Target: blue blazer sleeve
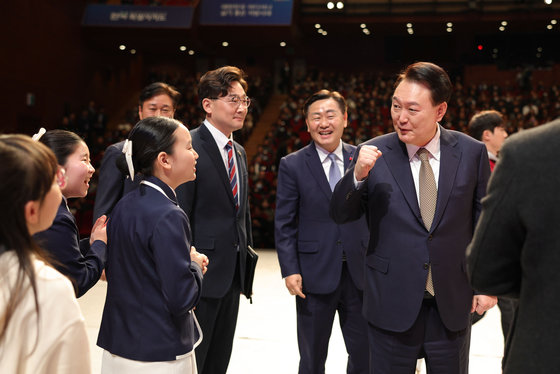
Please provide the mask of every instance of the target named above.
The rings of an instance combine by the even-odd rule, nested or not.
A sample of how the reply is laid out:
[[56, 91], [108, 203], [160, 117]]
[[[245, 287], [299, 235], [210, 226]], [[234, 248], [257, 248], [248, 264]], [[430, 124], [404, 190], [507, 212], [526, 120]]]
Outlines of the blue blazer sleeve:
[[155, 267], [160, 280], [162, 292], [170, 313], [176, 316], [187, 313], [196, 306], [200, 298], [202, 283], [202, 272], [198, 264], [190, 262], [190, 243], [184, 239], [189, 237], [185, 231], [185, 223], [186, 217], [176, 211], [171, 211], [160, 218], [157, 223], [150, 241], [150, 246], [153, 252]]
[[295, 177], [286, 158], [282, 158], [279, 165], [276, 201], [275, 220], [275, 242], [281, 268], [282, 278], [294, 274], [301, 274], [297, 252], [298, 225], [299, 207], [299, 191]]
[[80, 244], [79, 239], [78, 229], [71, 213], [67, 211], [65, 207], [61, 205], [52, 226], [47, 230], [37, 234], [34, 237], [37, 241], [48, 253], [51, 257], [55, 268], [70, 279], [74, 286], [77, 297], [81, 297], [92, 287], [96, 284], [100, 277], [103, 270], [106, 259], [106, 244], [98, 240], [93, 243], [90, 248], [88, 239], [84, 239]]

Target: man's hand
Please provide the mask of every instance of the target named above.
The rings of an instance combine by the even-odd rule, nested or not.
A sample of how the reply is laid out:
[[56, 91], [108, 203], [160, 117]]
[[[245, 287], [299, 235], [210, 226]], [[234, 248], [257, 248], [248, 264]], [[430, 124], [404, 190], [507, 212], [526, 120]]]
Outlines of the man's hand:
[[302, 298], [306, 298], [302, 291], [302, 278], [300, 274], [293, 274], [286, 277], [285, 278], [285, 283], [287, 288], [291, 295], [295, 295], [300, 297]]
[[378, 158], [381, 157], [382, 153], [376, 146], [365, 145], [360, 148], [357, 160], [355, 165], [354, 172], [357, 181], [361, 181], [365, 179], [370, 171], [374, 166]]
[[471, 313], [477, 312], [480, 316], [485, 312], [493, 307], [497, 304], [497, 297], [493, 296], [479, 295], [475, 295], [472, 302]]

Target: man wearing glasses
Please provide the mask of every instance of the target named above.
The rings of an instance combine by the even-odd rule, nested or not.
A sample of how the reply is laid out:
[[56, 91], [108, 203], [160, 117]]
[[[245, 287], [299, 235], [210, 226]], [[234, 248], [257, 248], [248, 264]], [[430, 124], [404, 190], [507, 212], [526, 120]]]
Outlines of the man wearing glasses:
[[233, 140], [232, 132], [242, 128], [251, 101], [246, 94], [247, 86], [243, 71], [236, 67], [226, 66], [209, 72], [201, 77], [198, 89], [201, 106], [207, 115], [203, 124], [191, 131], [192, 144], [199, 156], [197, 163], [197, 176], [195, 180], [179, 186], [176, 190], [179, 204], [189, 217], [195, 248], [209, 258], [210, 267], [204, 278], [201, 299], [195, 312], [203, 332], [203, 340], [196, 350], [197, 366], [200, 374], [225, 374], [229, 363], [238, 313], [240, 293], [243, 287], [247, 246], [252, 244], [252, 235], [248, 196], [248, 178], [246, 153], [242, 146]]

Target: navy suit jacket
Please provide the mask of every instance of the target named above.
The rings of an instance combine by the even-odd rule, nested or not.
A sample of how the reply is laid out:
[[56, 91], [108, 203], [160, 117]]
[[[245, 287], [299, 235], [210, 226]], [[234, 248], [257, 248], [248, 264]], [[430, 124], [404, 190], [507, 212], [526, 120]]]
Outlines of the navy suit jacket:
[[[301, 274], [303, 279], [303, 290], [310, 293], [325, 294], [333, 292], [339, 284], [342, 270], [343, 250], [346, 255], [347, 263], [353, 282], [358, 289], [363, 289], [364, 261], [369, 235], [365, 217], [346, 224], [338, 225], [329, 217], [329, 206], [332, 193], [314, 142], [307, 146], [281, 159], [279, 167], [275, 219], [275, 235], [276, 247], [283, 277], [294, 274]], [[349, 164], [356, 147], [343, 143], [343, 152], [345, 171]]]
[[370, 238], [366, 259], [364, 298], [364, 311], [366, 319], [373, 325], [386, 330], [401, 332], [408, 330], [415, 322], [422, 304], [428, 272], [428, 263], [432, 264], [433, 281], [439, 313], [443, 323], [450, 331], [458, 331], [467, 327], [470, 322], [469, 315], [472, 303], [473, 291], [467, 279], [465, 260], [465, 252], [473, 234], [474, 227], [481, 210], [481, 198], [485, 195], [487, 182], [490, 174], [487, 152], [484, 144], [466, 135], [440, 127], [441, 131], [440, 146], [441, 151], [437, 206], [432, 226], [429, 232], [424, 226], [421, 216], [406, 147], [394, 132], [373, 139], [363, 144], [378, 146], [382, 154], [364, 182], [356, 189], [354, 185], [353, 166], [336, 186], [331, 204], [331, 214], [335, 221], [343, 223], [358, 218], [364, 213], [368, 213]]
[[77, 297], [81, 297], [92, 287], [96, 284], [100, 277], [105, 265], [106, 257], [106, 245], [103, 241], [95, 240], [90, 248], [89, 238], [80, 240], [78, 229], [76, 224], [75, 217], [68, 211], [65, 199], [63, 199], [59, 207], [55, 218], [51, 227], [45, 231], [35, 234], [34, 237], [38, 244], [44, 248], [54, 261], [53, 262], [54, 267], [72, 281], [75, 291]]
[[[209, 266], [205, 278], [202, 296], [210, 298], [222, 298], [230, 288], [235, 275], [240, 277], [241, 290], [243, 289], [247, 246], [252, 244], [251, 222], [248, 199], [248, 181], [247, 160], [245, 151], [239, 143], [233, 141], [238, 170], [239, 196], [239, 208], [236, 209], [229, 181], [228, 174], [214, 138], [206, 126], [202, 125], [191, 131], [192, 143], [193, 147], [199, 155], [197, 162], [197, 175], [194, 181], [183, 184], [177, 188], [177, 195], [179, 204], [189, 217], [193, 236], [193, 244], [198, 251], [206, 255], [209, 259]], [[235, 274], [238, 252], [239, 248], [239, 273]]]
[[99, 169], [99, 176], [94, 205], [93, 222], [103, 215], [109, 215], [116, 204], [123, 195], [136, 188], [141, 180], [140, 174], [135, 176], [134, 183], [129, 177], [124, 175], [117, 166], [116, 161], [122, 154], [122, 150], [124, 145], [124, 141], [122, 141], [111, 145], [106, 149]]
[[176, 199], [172, 189], [154, 176], [145, 179], [155, 184], [165, 191], [165, 196], [159, 191], [147, 185], [142, 185], [122, 198], [115, 207], [107, 228], [109, 246], [106, 273], [108, 284], [106, 300], [97, 344], [113, 354], [129, 359], [141, 361], [170, 361], [193, 350], [199, 336], [191, 310], [198, 304], [201, 292], [202, 274], [201, 268], [190, 260], [191, 238], [188, 219], [184, 211], [177, 206]]

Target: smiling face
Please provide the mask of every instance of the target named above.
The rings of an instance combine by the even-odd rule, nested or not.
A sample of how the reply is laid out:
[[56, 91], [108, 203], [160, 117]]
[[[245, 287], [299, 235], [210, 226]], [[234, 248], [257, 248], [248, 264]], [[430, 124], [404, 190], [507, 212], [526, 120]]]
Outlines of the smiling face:
[[447, 108], [447, 103], [443, 102], [434, 106], [430, 90], [424, 85], [404, 79], [396, 88], [392, 100], [391, 115], [394, 128], [403, 143], [415, 145], [421, 147], [427, 144], [436, 134], [438, 123], [443, 117]]
[[342, 113], [340, 106], [333, 98], [315, 101], [309, 106], [306, 121], [308, 130], [314, 142], [328, 152], [333, 152], [339, 145], [344, 129], [347, 125], [347, 113]]
[[[210, 123], [220, 131], [227, 137], [229, 137], [233, 131], [240, 130], [243, 126], [245, 118], [248, 112], [248, 107], [241, 101], [247, 97], [244, 89], [239, 82], [234, 81], [228, 90], [227, 96], [214, 99], [204, 98], [202, 102], [202, 105], [206, 113], [206, 117]], [[242, 100], [235, 103], [230, 100], [234, 97], [236, 97]]]
[[73, 153], [69, 155], [64, 166], [66, 173], [67, 182], [65, 187], [62, 189], [62, 193], [66, 198], [81, 197], [85, 197], [87, 194], [89, 186], [89, 182], [95, 170], [90, 163], [90, 154], [87, 145], [83, 142], [79, 142], [76, 147]]

